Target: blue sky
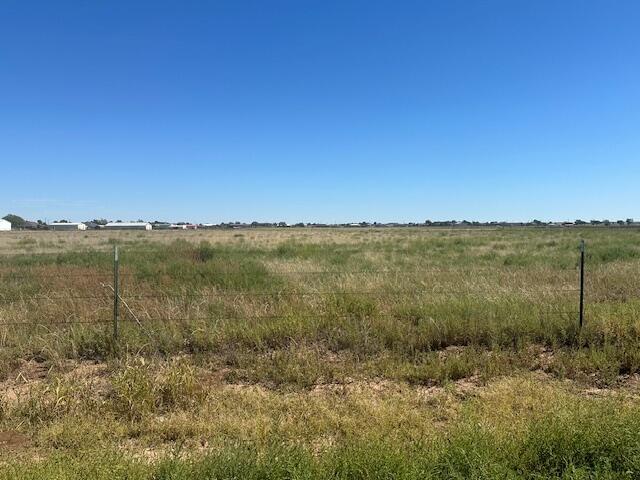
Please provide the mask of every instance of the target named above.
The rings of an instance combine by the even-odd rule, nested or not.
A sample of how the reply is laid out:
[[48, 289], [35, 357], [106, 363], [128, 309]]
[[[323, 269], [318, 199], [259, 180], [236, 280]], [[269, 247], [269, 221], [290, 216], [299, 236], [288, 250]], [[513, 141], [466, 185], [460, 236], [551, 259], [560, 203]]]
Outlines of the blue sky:
[[0, 5], [0, 163], [2, 170], [0, 214], [14, 212], [29, 218], [83, 220], [92, 217], [208, 221], [423, 221], [427, 219], [511, 220], [640, 217], [640, 1], [495, 1], [301, 1], [42, 1], [4, 0]]

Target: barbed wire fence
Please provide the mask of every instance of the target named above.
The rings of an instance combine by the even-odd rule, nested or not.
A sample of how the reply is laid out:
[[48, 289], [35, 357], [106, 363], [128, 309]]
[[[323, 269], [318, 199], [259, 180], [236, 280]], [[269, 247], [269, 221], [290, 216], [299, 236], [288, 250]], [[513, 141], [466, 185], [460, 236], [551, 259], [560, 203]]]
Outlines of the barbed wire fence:
[[[542, 298], [546, 295], [567, 296], [566, 303], [576, 306], [567, 309], [563, 302], [562, 308], [552, 304], [535, 311], [535, 315], [542, 318], [559, 316], [569, 320], [574, 319], [580, 330], [584, 324], [585, 300], [585, 246], [581, 241], [578, 273], [575, 287], [553, 287], [537, 288], [508, 286], [501, 289], [472, 289], [450, 288], [446, 286], [426, 288], [419, 285], [414, 288], [382, 289], [337, 289], [308, 291], [272, 290], [250, 291], [240, 289], [208, 291], [186, 290], [180, 293], [156, 289], [150, 292], [124, 289], [122, 279], [136, 279], [140, 273], [120, 272], [120, 250], [118, 246], [113, 246], [113, 272], [72, 272], [44, 273], [24, 268], [10, 271], [0, 271], [0, 281], [11, 288], [0, 290], [0, 300], [3, 305], [19, 303], [21, 307], [36, 306], [44, 302], [49, 305], [64, 302], [88, 301], [99, 315], [91, 319], [78, 316], [77, 312], [70, 310], [66, 315], [28, 320], [16, 320], [11, 317], [0, 316], [0, 327], [90, 325], [112, 325], [114, 339], [118, 340], [121, 325], [126, 322], [131, 323], [148, 333], [148, 324], [202, 321], [254, 321], [280, 319], [294, 316], [299, 319], [311, 320], [330, 319], [351, 319], [366, 316], [381, 318], [398, 319], [402, 314], [381, 311], [365, 312], [291, 312], [269, 313], [266, 307], [273, 306], [265, 300], [289, 299], [357, 297], [380, 298], [392, 298], [417, 301], [424, 296], [446, 298], [450, 296], [474, 298], [483, 298], [502, 293], [516, 293]], [[196, 300], [247, 298], [261, 303], [265, 313], [251, 315], [222, 313], [196, 314], [180, 314], [150, 315], [148, 311], [139, 311], [136, 302], [144, 300], [159, 300], [170, 303], [187, 305]], [[374, 276], [406, 278], [412, 274], [421, 275], [432, 273], [435, 277], [447, 270], [440, 267], [434, 267], [430, 272], [420, 269], [341, 269], [283, 271], [271, 272], [277, 275], [302, 278], [306, 277]], [[97, 293], [92, 294], [80, 292], [71, 289], [44, 293], [29, 293], [21, 290], [20, 280], [31, 280], [35, 277], [42, 281], [53, 280], [64, 283], [79, 279], [85, 282], [83, 292], [88, 287]], [[218, 274], [226, 277], [241, 276], [251, 276], [253, 272], [226, 270]], [[189, 277], [206, 280], [211, 272], [194, 272], [189, 274], [181, 273], [180, 278]], [[496, 272], [496, 267], [472, 267], [469, 272]], [[457, 274], [465, 269], [456, 269]]]

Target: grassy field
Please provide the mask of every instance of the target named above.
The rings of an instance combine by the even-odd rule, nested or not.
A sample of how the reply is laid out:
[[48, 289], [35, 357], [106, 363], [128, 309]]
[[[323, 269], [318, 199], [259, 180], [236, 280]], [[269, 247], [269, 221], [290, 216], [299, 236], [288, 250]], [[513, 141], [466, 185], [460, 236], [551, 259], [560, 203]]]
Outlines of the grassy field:
[[[200, 479], [399, 478], [640, 478], [640, 229], [571, 229], [288, 229], [173, 232], [14, 232], [0, 235], [0, 478]], [[119, 245], [122, 305], [119, 339], [113, 340], [112, 246]], [[578, 329], [578, 246], [582, 237], [587, 243], [586, 311], [584, 328]]]

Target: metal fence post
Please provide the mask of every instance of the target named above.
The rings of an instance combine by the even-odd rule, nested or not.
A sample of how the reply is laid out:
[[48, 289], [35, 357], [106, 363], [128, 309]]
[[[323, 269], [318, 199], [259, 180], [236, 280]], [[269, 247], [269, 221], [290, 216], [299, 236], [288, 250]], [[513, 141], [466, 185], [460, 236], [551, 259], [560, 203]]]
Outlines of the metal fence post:
[[118, 249], [117, 244], [114, 248], [114, 266], [113, 264], [114, 272], [113, 270], [114, 278], [114, 298], [113, 321], [113, 334], [114, 340], [118, 340], [119, 314], [119, 260]]
[[581, 330], [584, 322], [584, 274], [585, 248], [585, 244], [584, 240], [581, 240], [580, 247], [580, 290], [579, 313], [579, 325]]

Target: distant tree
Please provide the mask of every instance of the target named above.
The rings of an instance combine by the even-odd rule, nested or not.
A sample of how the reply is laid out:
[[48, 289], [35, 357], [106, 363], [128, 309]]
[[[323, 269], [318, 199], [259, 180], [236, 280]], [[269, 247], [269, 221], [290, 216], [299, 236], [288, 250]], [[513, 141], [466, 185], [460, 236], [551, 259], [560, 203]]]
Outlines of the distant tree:
[[626, 219], [626, 224], [629, 225], [633, 223], [635, 221], [631, 218], [627, 218], [629, 219]]
[[12, 228], [20, 228], [24, 227], [25, 223], [25, 220], [21, 217], [17, 215], [13, 214], [9, 214], [2, 218], [3, 219], [10, 222], [12, 226]]
[[532, 222], [532, 224], [537, 225], [537, 226], [542, 225], [543, 222], [539, 221], [541, 220], [534, 219]]
[[615, 222], [619, 225], [625, 225], [625, 221], [623, 220], [618, 220]]
[[606, 226], [609, 226], [611, 224], [610, 220], [606, 219], [601, 222]]
[[580, 219], [576, 219], [574, 223], [577, 225], [583, 225], [587, 224], [587, 222]]
[[97, 224], [98, 225], [105, 225], [109, 222], [107, 220], [103, 218], [104, 219], [93, 219], [93, 222]]

